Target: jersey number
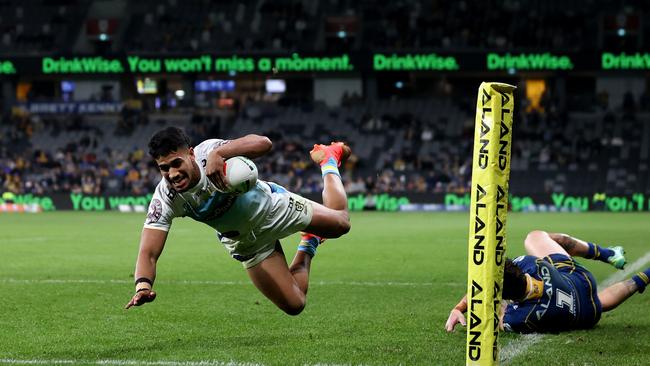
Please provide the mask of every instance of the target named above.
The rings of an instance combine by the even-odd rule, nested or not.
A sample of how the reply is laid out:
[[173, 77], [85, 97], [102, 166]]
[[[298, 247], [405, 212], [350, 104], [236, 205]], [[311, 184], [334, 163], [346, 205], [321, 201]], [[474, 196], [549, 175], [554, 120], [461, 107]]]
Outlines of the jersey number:
[[571, 314], [574, 314], [574, 302], [573, 297], [569, 294], [559, 289], [557, 289], [556, 294], [556, 306], [559, 308], [563, 308], [565, 304], [568, 308]]

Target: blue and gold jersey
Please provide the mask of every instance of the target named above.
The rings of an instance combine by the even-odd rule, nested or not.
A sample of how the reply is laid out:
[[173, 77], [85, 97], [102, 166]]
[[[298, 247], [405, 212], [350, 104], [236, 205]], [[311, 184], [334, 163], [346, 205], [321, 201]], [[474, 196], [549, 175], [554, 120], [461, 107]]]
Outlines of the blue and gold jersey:
[[557, 332], [578, 329], [591, 328], [599, 321], [602, 310], [597, 294], [596, 283], [591, 273], [577, 263], [570, 257], [558, 253], [542, 258], [531, 256], [523, 256], [516, 258], [513, 262], [525, 273], [543, 282], [543, 295], [538, 299], [528, 300], [512, 303], [507, 306], [504, 318], [504, 326], [506, 330], [523, 333], [540, 332]]

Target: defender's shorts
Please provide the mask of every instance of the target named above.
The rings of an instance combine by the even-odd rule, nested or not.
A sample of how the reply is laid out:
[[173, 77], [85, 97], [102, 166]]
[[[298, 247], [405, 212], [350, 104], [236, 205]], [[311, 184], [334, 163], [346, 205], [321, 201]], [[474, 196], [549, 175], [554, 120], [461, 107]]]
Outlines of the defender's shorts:
[[269, 211], [265, 221], [245, 237], [235, 240], [224, 237], [219, 238], [232, 257], [240, 261], [245, 268], [250, 268], [258, 264], [271, 255], [275, 249], [276, 244], [278, 240], [305, 229], [311, 222], [313, 214], [312, 201], [292, 193], [281, 186], [271, 182], [262, 183], [268, 187], [271, 203]]

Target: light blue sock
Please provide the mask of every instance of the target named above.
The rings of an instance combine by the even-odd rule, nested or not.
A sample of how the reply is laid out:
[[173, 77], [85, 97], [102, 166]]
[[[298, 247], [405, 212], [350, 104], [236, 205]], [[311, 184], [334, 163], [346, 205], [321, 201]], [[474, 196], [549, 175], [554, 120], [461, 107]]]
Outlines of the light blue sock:
[[327, 161], [322, 164], [321, 167], [322, 177], [325, 177], [325, 175], [330, 174], [334, 174], [340, 177], [341, 176], [338, 169], [338, 162], [333, 158], [335, 157], [329, 157]]
[[298, 246], [297, 250], [302, 251], [313, 257], [315, 256], [317, 247], [320, 243], [320, 239], [316, 236], [312, 236], [308, 238], [310, 239], [305, 239], [303, 238]]

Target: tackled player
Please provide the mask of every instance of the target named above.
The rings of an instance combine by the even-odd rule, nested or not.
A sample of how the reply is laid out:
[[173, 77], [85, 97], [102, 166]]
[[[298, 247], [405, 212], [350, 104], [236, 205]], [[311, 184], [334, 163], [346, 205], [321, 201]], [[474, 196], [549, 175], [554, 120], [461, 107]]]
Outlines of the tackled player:
[[[541, 332], [556, 332], [591, 328], [597, 324], [602, 313], [614, 309], [635, 293], [642, 293], [650, 281], [650, 268], [637, 274], [630, 279], [616, 283], [598, 292], [595, 280], [590, 272], [574, 261], [573, 256], [599, 260], [610, 264], [621, 270], [626, 263], [622, 247], [603, 248], [592, 243], [583, 241], [564, 234], [557, 234], [540, 231], [530, 232], [525, 241], [526, 256], [521, 256], [512, 261], [506, 260], [504, 272], [503, 295], [504, 300], [511, 300], [506, 306], [502, 306], [501, 323], [502, 329], [522, 333]], [[452, 332], [458, 323], [466, 325], [464, 314], [467, 309], [467, 300], [465, 296], [451, 311], [445, 327], [448, 332]]]

